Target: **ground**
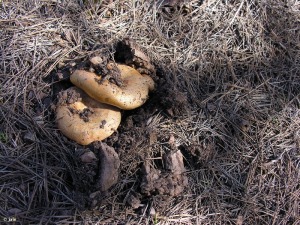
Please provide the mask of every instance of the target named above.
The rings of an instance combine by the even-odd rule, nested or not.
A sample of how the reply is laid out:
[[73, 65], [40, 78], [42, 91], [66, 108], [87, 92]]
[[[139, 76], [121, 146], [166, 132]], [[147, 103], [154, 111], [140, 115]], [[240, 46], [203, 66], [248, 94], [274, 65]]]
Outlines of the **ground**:
[[[41, 0], [11, 1], [1, 0], [0, 5], [0, 46], [1, 50], [0, 77], [0, 221], [15, 220], [15, 224], [195, 224], [299, 224], [300, 182], [300, 98], [300, 65], [299, 61], [300, 45], [300, 6], [297, 0], [271, 0], [263, 1], [253, 0], [155, 1]], [[122, 121], [117, 131], [104, 141], [82, 146], [67, 138], [58, 130], [55, 118], [55, 108], [61, 92], [71, 86], [69, 75], [78, 67], [87, 69], [91, 67], [89, 59], [103, 55], [102, 64], [92, 69], [97, 72], [105, 74], [109, 80], [118, 84], [118, 73], [102, 65], [111, 60], [126, 63], [151, 76], [156, 84], [156, 88], [142, 107], [129, 111], [122, 111]], [[131, 42], [141, 58], [133, 59], [124, 44]], [[108, 177], [106, 171], [113, 171], [113, 175]], [[145, 56], [152, 63], [144, 63]]]

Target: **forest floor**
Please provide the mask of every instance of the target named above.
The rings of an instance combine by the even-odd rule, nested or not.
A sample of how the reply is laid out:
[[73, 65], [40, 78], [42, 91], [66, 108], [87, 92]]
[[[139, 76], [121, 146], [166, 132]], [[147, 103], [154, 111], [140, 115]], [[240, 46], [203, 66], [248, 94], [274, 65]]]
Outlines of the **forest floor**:
[[[300, 19], [300, 3], [295, 0], [243, 0], [239, 1], [223, 0], [186, 1], [174, 0], [147, 1], [139, 0], [98, 1], [86, 0], [1, 0], [0, 5], [0, 203], [0, 223], [10, 220], [17, 224], [235, 224], [300, 224]], [[73, 68], [106, 50], [113, 61], [122, 50], [116, 47], [122, 40], [130, 40], [149, 57], [156, 70], [150, 74], [157, 85], [143, 106], [134, 110], [122, 111], [122, 120], [117, 132], [105, 140], [82, 146], [64, 136], [57, 127], [55, 111], [59, 93], [72, 85], [68, 78]], [[114, 149], [120, 160], [117, 183], [105, 191], [100, 191], [97, 185], [101, 171], [101, 157], [97, 154], [100, 148]], [[173, 154], [183, 158], [184, 172], [178, 177], [173, 174], [167, 162]], [[96, 156], [96, 161], [83, 163], [82, 154], [92, 151]]]

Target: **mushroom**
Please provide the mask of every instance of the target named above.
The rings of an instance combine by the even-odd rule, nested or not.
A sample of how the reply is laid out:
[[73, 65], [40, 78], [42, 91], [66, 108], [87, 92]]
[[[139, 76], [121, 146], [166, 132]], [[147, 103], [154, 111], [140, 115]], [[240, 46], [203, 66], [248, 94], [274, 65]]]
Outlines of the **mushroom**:
[[115, 106], [121, 109], [128, 110], [134, 109], [142, 105], [147, 100], [149, 91], [152, 91], [154, 88], [154, 82], [150, 76], [146, 75], [142, 75], [136, 70], [130, 67], [125, 65], [117, 64], [117, 68], [119, 69], [120, 73], [120, 77], [123, 84], [119, 86], [107, 80], [100, 79], [103, 77], [97, 75], [93, 73], [82, 70], [75, 70], [72, 74], [70, 78], [72, 83], [78, 87], [83, 90], [91, 97], [100, 102]]
[[72, 87], [61, 93], [59, 98], [59, 102], [56, 109], [56, 118], [58, 126], [60, 130], [64, 135], [82, 145], [87, 145], [95, 141], [100, 141], [106, 138], [112, 134], [118, 127], [121, 121], [121, 116], [120, 109], [103, 103], [98, 102], [91, 98], [81, 90], [76, 87]]

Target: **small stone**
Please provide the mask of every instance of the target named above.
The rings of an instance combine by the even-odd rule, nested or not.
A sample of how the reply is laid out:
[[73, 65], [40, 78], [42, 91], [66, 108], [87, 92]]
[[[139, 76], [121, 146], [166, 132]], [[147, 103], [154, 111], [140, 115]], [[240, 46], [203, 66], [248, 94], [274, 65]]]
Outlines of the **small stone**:
[[57, 68], [62, 68], [66, 65], [65, 64], [64, 62], [59, 62], [57, 66], [59, 67]]
[[237, 221], [236, 224], [238, 225], [242, 225], [244, 221], [244, 219], [242, 215], [240, 215], [237, 217]]
[[107, 65], [107, 69], [110, 70], [112, 70], [114, 68], [114, 64], [112, 63], [108, 63]]
[[140, 207], [141, 203], [140, 199], [134, 196], [135, 195], [130, 195], [127, 200], [127, 203], [134, 209], [136, 209]]
[[24, 140], [27, 142], [31, 142], [31, 143], [36, 141], [36, 137], [35, 137], [34, 133], [30, 132], [26, 132], [24, 136]]
[[152, 216], [155, 216], [156, 214], [156, 212], [154, 208], [152, 207], [151, 206], [149, 214]]
[[101, 57], [97, 56], [93, 57], [90, 59], [91, 64], [94, 65], [100, 65], [103, 61], [103, 59]]
[[59, 72], [56, 74], [59, 81], [62, 80], [63, 80], [64, 76], [63, 77], [63, 73]]
[[91, 193], [89, 196], [91, 199], [93, 199], [98, 196], [101, 192], [99, 191], [98, 191]]
[[80, 157], [81, 161], [84, 163], [90, 163], [96, 160], [97, 160], [97, 158], [95, 154], [91, 151], [90, 151], [83, 153]]
[[33, 118], [38, 125], [44, 125], [44, 123], [43, 116], [37, 116]]

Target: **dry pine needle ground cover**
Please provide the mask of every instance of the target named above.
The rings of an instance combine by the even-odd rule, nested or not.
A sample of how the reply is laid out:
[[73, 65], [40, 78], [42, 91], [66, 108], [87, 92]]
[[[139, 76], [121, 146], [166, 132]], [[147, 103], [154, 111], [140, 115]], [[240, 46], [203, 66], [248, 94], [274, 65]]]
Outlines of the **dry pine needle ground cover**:
[[[20, 0], [1, 0], [0, 5], [0, 213], [0, 218], [16, 218], [15, 224], [89, 224], [226, 224], [300, 224], [299, 214], [300, 194], [300, 60], [300, 3], [295, 0], [250, 0], [158, 1]], [[91, 185], [95, 175], [92, 170], [78, 159], [81, 153], [96, 146], [83, 147], [65, 138], [57, 129], [53, 107], [57, 100], [57, 92], [69, 86], [68, 82], [59, 82], [53, 78], [58, 70], [86, 59], [100, 51], [103, 45], [109, 46], [113, 56], [115, 43], [125, 38], [131, 38], [150, 58], [157, 68], [156, 78], [157, 88], [143, 107], [123, 114], [121, 126], [116, 134], [106, 140], [106, 144], [115, 148], [121, 159], [119, 182], [105, 193], [95, 193]], [[155, 167], [162, 167], [162, 155], [173, 148], [180, 149], [184, 157], [188, 185], [179, 196], [174, 197], [153, 193], [149, 195], [141, 194], [141, 165], [148, 160]], [[127, 202], [132, 196], [140, 201], [137, 209]], [[166, 2], [173, 6], [167, 8]]]

